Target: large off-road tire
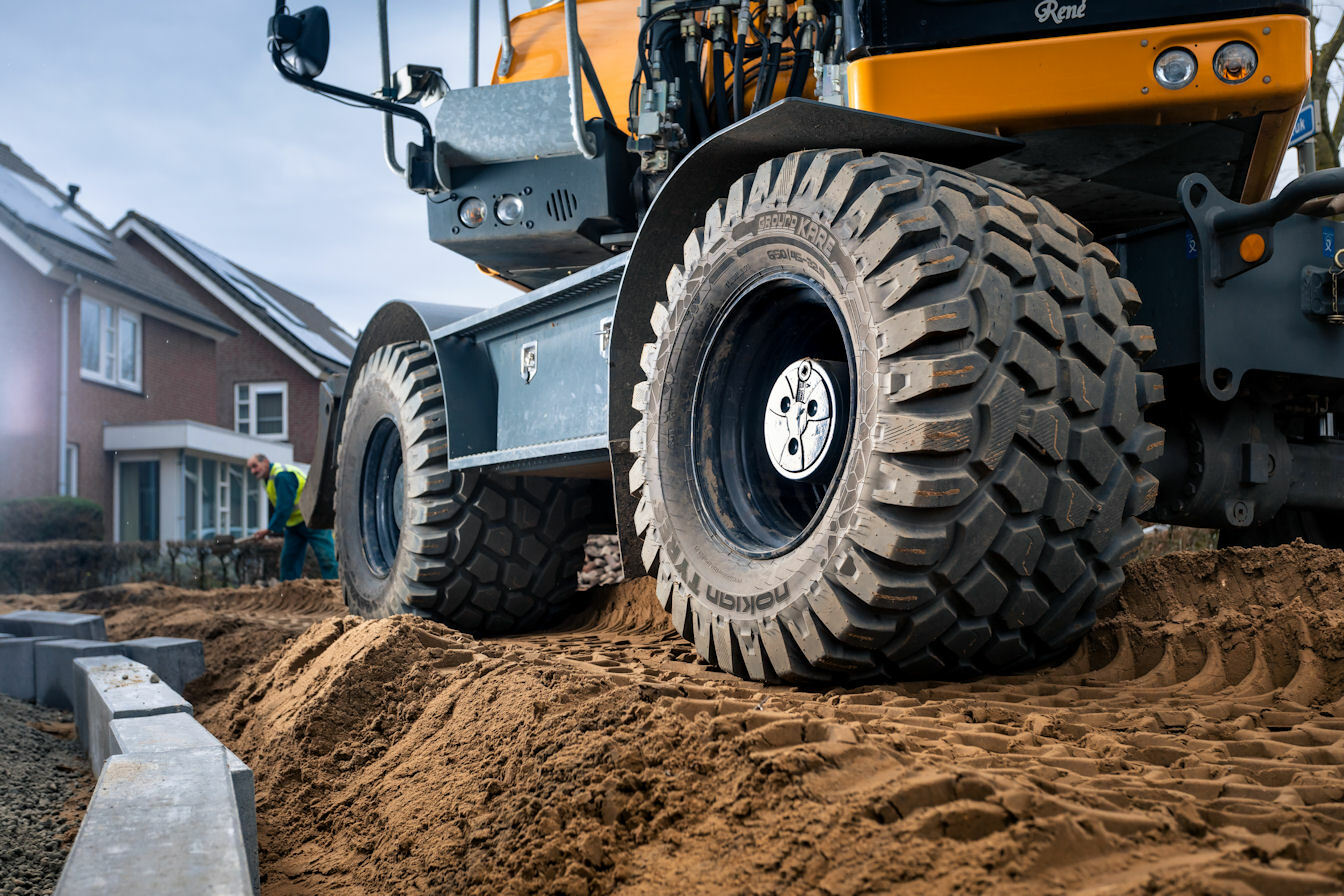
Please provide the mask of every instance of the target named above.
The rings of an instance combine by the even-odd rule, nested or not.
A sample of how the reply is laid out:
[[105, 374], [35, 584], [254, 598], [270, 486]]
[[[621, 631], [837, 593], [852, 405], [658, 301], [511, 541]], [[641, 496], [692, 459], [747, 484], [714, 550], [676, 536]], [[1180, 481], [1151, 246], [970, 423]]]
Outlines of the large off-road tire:
[[1237, 546], [1241, 547], [1274, 546], [1290, 543], [1300, 538], [1307, 542], [1338, 549], [1344, 548], [1344, 514], [1306, 509], [1284, 509], [1268, 522], [1243, 528], [1226, 527], [1219, 532], [1219, 547]]
[[[639, 457], [629, 477], [647, 564], [657, 572], [657, 592], [677, 628], [710, 663], [751, 679], [851, 679], [864, 676], [959, 677], [1043, 663], [1075, 643], [1122, 584], [1122, 566], [1138, 549], [1142, 535], [1135, 517], [1153, 504], [1158, 482], [1141, 465], [1161, 453], [1163, 433], [1143, 419], [1142, 409], [1160, 396], [1161, 377], [1139, 372], [1138, 361], [1154, 348], [1150, 329], [1127, 323], [1140, 301], [1110, 253], [1073, 219], [1009, 186], [914, 159], [844, 150], [801, 152], [765, 163], [712, 206], [667, 280], [667, 302], [657, 304], [633, 406], [643, 414], [630, 439]], [[825, 418], [828, 402], [834, 409], [828, 437], [806, 427]]]
[[448, 471], [441, 377], [432, 347], [424, 343], [400, 343], [379, 348], [360, 371], [347, 408], [339, 452], [336, 486], [337, 528], [345, 601], [352, 611], [368, 618], [415, 612], [471, 633], [502, 634], [540, 626], [564, 609], [576, 591], [591, 508], [590, 485], [584, 481]]

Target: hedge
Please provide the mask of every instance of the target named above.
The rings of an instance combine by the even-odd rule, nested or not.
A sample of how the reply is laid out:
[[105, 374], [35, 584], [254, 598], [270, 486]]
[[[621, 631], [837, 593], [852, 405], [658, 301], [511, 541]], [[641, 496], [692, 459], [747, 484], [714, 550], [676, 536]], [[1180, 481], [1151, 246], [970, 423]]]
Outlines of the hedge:
[[[69, 540], [40, 543], [0, 543], [0, 593], [48, 593], [84, 590], [135, 581], [154, 581], [190, 588], [226, 587], [265, 581], [278, 577], [281, 541], [242, 542], [231, 545], [217, 545], [212, 541], [170, 542], [161, 550], [158, 542], [101, 543]], [[319, 572], [311, 550], [305, 558], [304, 576], [317, 577]]]
[[0, 542], [44, 542], [57, 540], [102, 541], [104, 537], [102, 506], [90, 500], [75, 497], [51, 496], [47, 497], [16, 499], [0, 502]]

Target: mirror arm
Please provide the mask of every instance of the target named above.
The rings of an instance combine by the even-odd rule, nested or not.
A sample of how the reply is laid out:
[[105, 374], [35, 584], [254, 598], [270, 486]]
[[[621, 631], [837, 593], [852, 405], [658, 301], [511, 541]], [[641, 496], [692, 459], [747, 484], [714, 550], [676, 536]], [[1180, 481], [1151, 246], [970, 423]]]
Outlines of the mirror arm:
[[289, 70], [284, 64], [279, 49], [272, 49], [271, 54], [273, 65], [285, 79], [316, 92], [337, 97], [373, 108], [414, 121], [421, 126], [426, 148], [433, 147], [433, 135], [431, 126], [427, 118], [416, 110], [392, 102], [325, 83], [303, 78]]
[[[391, 78], [387, 7], [387, 0], [378, 0], [377, 10], [379, 29], [380, 52], [383, 98], [388, 98], [391, 94]], [[397, 162], [394, 145], [394, 136], [392, 115], [385, 112], [383, 117], [384, 145], [385, 159], [391, 170], [398, 175], [405, 175], [405, 169]]]
[[417, 110], [386, 100], [302, 77], [289, 70], [284, 64], [279, 47], [272, 47], [271, 56], [273, 64], [277, 70], [285, 79], [315, 92], [338, 98], [380, 110], [391, 115], [396, 115], [413, 121], [421, 126], [423, 137], [422, 151], [432, 158], [435, 151], [435, 143], [431, 126], [427, 118]]

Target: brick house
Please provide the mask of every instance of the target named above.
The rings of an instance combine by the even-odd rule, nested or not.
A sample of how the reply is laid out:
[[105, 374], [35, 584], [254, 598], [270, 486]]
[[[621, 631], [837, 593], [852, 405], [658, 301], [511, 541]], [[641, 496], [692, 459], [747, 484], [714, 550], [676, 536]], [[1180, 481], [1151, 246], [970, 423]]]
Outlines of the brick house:
[[102, 505], [109, 540], [166, 540], [243, 534], [265, 524], [266, 495], [242, 466], [247, 457], [259, 451], [282, 463], [312, 458], [318, 380], [341, 365], [301, 363], [273, 346], [275, 325], [253, 326], [257, 315], [235, 311], [179, 269], [147, 250], [142, 238], [110, 232], [75, 202], [75, 188], [64, 194], [0, 142], [0, 307], [5, 310], [0, 346], [0, 499], [65, 494], [89, 498]]

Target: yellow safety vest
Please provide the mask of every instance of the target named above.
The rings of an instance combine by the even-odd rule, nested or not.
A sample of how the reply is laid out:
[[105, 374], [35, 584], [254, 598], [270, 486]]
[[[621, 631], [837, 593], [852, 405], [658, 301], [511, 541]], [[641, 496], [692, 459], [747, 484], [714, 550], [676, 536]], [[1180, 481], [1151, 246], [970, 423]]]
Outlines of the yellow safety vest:
[[274, 483], [275, 476], [283, 472], [293, 473], [297, 481], [293, 510], [286, 522], [286, 527], [297, 525], [304, 522], [299, 503], [299, 497], [302, 493], [306, 480], [304, 473], [296, 467], [277, 463], [272, 463], [266, 482], [266, 491], [270, 502], [273, 507], [277, 505], [277, 498]]

